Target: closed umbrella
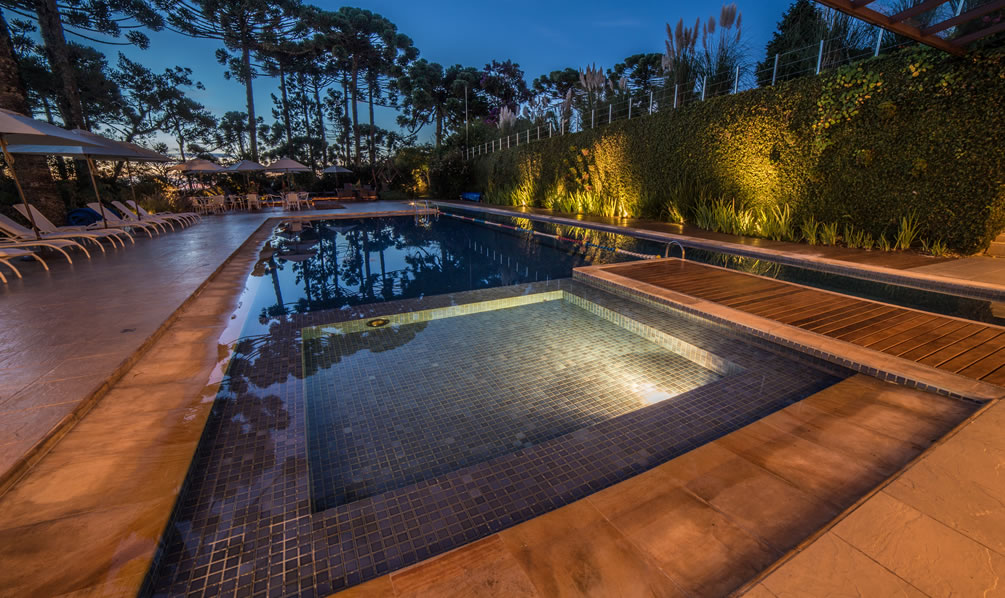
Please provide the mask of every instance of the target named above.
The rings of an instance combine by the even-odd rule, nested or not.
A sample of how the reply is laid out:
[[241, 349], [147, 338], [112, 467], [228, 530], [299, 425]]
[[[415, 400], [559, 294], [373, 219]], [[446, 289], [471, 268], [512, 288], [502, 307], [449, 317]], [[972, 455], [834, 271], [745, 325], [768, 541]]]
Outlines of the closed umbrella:
[[10, 149], [10, 145], [39, 144], [63, 149], [70, 148], [80, 149], [93, 144], [67, 131], [55, 126], [6, 109], [0, 109], [0, 148], [9, 167], [17, 190], [28, 214], [30, 223], [37, 237], [39, 232], [24, 192], [15, 171], [13, 153]]

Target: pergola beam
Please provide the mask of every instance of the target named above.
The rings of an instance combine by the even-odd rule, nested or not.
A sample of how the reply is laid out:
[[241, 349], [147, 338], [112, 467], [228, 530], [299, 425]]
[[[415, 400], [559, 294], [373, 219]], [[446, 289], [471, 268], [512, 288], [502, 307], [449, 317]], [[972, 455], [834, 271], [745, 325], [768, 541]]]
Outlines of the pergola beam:
[[1005, 30], [1005, 21], [1003, 21], [998, 23], [959, 37], [955, 39], [959, 44], [964, 45], [968, 44], [983, 38], [1000, 32]]
[[859, 5], [849, 0], [815, 0], [819, 3], [858, 18], [866, 22], [886, 29], [925, 44], [955, 55], [962, 55], [966, 52], [963, 47], [934, 35], [923, 35], [919, 28], [902, 22], [892, 22], [889, 16], [867, 7]]
[[970, 21], [1001, 9], [1005, 8], [1005, 0], [993, 0], [963, 13], [927, 27], [921, 30], [922, 35], [930, 35], [944, 30]]
[[891, 23], [895, 23], [904, 21], [910, 18], [934, 9], [949, 1], [947, 0], [926, 0], [888, 17]]

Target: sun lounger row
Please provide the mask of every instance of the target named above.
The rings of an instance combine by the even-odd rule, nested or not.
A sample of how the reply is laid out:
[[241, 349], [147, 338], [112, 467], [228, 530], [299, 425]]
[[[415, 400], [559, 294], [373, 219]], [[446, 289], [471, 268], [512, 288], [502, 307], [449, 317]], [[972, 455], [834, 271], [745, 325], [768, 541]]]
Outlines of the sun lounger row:
[[[36, 226], [37, 232], [16, 222], [7, 216], [0, 214], [0, 263], [21, 279], [21, 272], [11, 263], [12, 259], [30, 257], [38, 260], [47, 271], [49, 265], [33, 250], [46, 249], [60, 253], [69, 263], [73, 262], [68, 250], [78, 250], [88, 258], [92, 256], [85, 245], [96, 247], [105, 253], [104, 241], [114, 247], [125, 247], [127, 242], [135, 244], [134, 234], [140, 230], [149, 237], [196, 223], [201, 217], [194, 213], [150, 213], [134, 202], [130, 202], [135, 209], [135, 213], [120, 201], [112, 201], [117, 213], [96, 203], [89, 203], [87, 207], [104, 216], [103, 220], [89, 226], [56, 226], [35, 207], [18, 204], [14, 206], [19, 213]], [[0, 282], [7, 283], [7, 278], [0, 269]]]

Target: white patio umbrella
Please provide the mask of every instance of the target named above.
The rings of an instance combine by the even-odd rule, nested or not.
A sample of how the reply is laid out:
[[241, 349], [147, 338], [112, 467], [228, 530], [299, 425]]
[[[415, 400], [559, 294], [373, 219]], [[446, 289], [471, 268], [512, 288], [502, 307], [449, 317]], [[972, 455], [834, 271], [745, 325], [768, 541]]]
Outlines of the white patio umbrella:
[[65, 130], [55, 126], [6, 109], [0, 109], [0, 146], [19, 195], [29, 216], [29, 220], [35, 234], [39, 237], [39, 231], [32, 214], [28, 201], [15, 171], [13, 153], [10, 149], [10, 145], [41, 144], [59, 149], [74, 148], [82, 151], [82, 147], [92, 145], [90, 142]]
[[107, 219], [94, 174], [95, 170], [94, 160], [153, 161], [160, 161], [164, 157], [148, 150], [139, 152], [121, 142], [111, 140], [87, 131], [77, 129], [66, 132], [78, 141], [76, 146], [65, 147], [35, 144], [31, 145], [11, 145], [9, 150], [13, 153], [48, 155], [60, 155], [85, 159], [87, 164], [90, 177], [104, 226], [108, 227]]

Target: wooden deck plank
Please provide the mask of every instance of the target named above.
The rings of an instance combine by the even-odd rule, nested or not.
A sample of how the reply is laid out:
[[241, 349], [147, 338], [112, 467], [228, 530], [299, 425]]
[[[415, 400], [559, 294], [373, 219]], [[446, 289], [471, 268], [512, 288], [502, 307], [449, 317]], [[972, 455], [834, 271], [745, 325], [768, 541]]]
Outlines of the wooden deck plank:
[[955, 330], [905, 352], [900, 354], [901, 357], [915, 361], [919, 361], [929, 355], [943, 348], [970, 337], [984, 330], [988, 327], [974, 323], [972, 324], [967, 324]]
[[940, 369], [945, 369], [959, 373], [996, 352], [1005, 346], [1005, 335], [1000, 335], [990, 340], [974, 347], [946, 362], [940, 366]]
[[985, 328], [985, 329], [969, 337], [944, 347], [943, 348], [928, 355], [917, 362], [934, 367], [939, 367], [948, 361], [968, 351], [973, 348], [991, 340], [1004, 333], [999, 329], [991, 328]]
[[959, 374], [977, 379], [981, 379], [991, 374], [996, 370], [1005, 364], [1005, 348], [999, 348], [998, 350], [975, 362], [969, 366], [958, 371]]
[[664, 262], [639, 262], [611, 268], [615, 274], [724, 305], [728, 307], [834, 338], [970, 377], [1005, 385], [1005, 329], [997, 327], [827, 292], [755, 275], [676, 260]]
[[864, 338], [872, 334], [893, 329], [896, 326], [901, 326], [912, 320], [924, 317], [924, 314], [907, 310], [901, 310], [894, 317], [851, 332], [835, 335], [838, 338], [847, 342], [851, 342], [855, 343], [860, 339]]

